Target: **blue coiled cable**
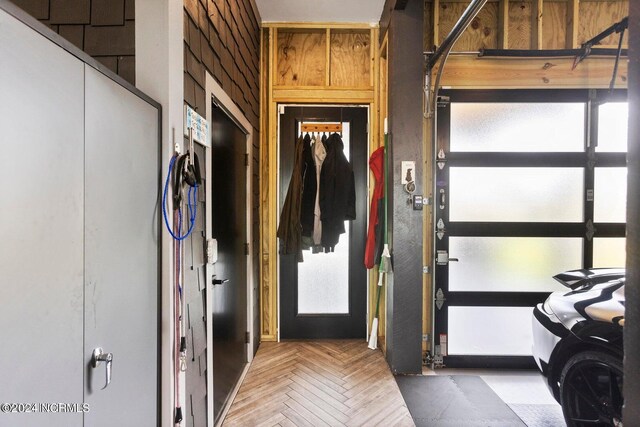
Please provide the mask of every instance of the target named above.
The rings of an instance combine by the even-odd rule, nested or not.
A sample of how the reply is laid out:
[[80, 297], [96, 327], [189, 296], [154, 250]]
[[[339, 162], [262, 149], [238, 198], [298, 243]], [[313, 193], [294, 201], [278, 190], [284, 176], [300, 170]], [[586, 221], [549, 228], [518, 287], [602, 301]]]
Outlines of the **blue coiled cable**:
[[[181, 207], [178, 207], [178, 215], [179, 219], [178, 230], [178, 235], [173, 231], [169, 223], [168, 218], [166, 204], [169, 183], [176, 160], [178, 156], [174, 155], [171, 159], [163, 193], [162, 206], [163, 214], [165, 225], [168, 231], [173, 238], [178, 241], [183, 240], [191, 234], [194, 226], [197, 213], [197, 199], [198, 185], [189, 188], [188, 195], [188, 208], [190, 225], [185, 235], [181, 236], [179, 235], [182, 227], [182, 212]], [[193, 201], [192, 198], [192, 193], [193, 195]]]

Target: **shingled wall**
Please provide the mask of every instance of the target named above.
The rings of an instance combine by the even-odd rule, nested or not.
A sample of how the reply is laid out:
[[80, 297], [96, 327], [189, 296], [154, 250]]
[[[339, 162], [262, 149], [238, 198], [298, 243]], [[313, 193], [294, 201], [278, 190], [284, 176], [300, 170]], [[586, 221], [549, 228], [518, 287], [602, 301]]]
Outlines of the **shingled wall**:
[[[253, 257], [254, 277], [259, 278], [259, 206], [260, 201], [259, 170], [260, 146], [259, 129], [260, 95], [259, 88], [260, 24], [255, 14], [250, 0], [184, 0], [184, 101], [201, 114], [205, 115], [205, 70], [213, 76], [253, 126], [252, 180], [253, 234]], [[253, 306], [259, 311], [259, 305], [256, 299]]]
[[[250, 0], [184, 0], [184, 101], [201, 114], [205, 115], [205, 70], [213, 76], [253, 126], [252, 180], [253, 234], [253, 257], [254, 277], [259, 277], [259, 210], [260, 202], [259, 169], [260, 147], [259, 129], [260, 95], [259, 88], [260, 24], [255, 14]], [[259, 311], [259, 305], [257, 299], [253, 305]]]
[[99, 61], [129, 82], [135, 85], [135, 61], [134, 0], [11, 0], [18, 6], [78, 47]]
[[185, 0], [184, 28], [185, 80], [184, 90], [186, 103], [204, 113], [205, 89], [204, 73], [206, 69], [218, 81], [227, 93], [243, 112], [256, 130], [259, 128], [259, 45], [260, 27], [249, 0]]

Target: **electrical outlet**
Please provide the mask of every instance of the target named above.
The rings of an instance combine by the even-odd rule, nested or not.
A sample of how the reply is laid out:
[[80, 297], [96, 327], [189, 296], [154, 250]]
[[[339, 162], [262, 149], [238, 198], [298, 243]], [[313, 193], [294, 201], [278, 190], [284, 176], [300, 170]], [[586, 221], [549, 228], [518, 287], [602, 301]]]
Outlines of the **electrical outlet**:
[[423, 208], [423, 199], [422, 195], [414, 195], [413, 198], [413, 210], [422, 210]]

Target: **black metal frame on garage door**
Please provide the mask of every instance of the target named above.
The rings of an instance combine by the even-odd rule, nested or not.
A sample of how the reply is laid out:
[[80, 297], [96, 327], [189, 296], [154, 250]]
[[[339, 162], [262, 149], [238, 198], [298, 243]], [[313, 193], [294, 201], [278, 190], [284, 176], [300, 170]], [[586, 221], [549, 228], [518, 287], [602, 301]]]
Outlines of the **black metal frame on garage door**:
[[[626, 150], [608, 147], [617, 109], [625, 109], [626, 91], [573, 90], [442, 90], [438, 110], [438, 129], [435, 195], [435, 236], [437, 260], [435, 270], [435, 331], [436, 354], [441, 354], [446, 367], [534, 367], [526, 343], [530, 328], [529, 309], [545, 299], [551, 291], [562, 288], [550, 278], [558, 270], [597, 267], [625, 240], [624, 212], [610, 199], [617, 193], [625, 194], [624, 183], [608, 189], [606, 182], [618, 182], [625, 175]], [[626, 120], [618, 116], [626, 136]]]

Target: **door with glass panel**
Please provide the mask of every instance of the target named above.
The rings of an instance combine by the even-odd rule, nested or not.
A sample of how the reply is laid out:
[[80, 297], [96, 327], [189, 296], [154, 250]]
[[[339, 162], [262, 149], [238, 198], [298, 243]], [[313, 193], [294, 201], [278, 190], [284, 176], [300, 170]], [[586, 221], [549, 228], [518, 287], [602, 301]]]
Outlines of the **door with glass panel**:
[[[301, 124], [306, 122], [341, 123], [344, 152], [353, 169], [356, 195], [356, 220], [344, 222], [346, 231], [340, 237], [333, 253], [314, 253], [310, 250], [303, 250], [303, 262], [297, 262], [295, 254], [279, 256], [280, 318], [280, 337], [284, 339], [307, 338], [364, 338], [366, 334], [366, 305], [367, 279], [364, 264], [364, 250], [366, 241], [367, 189], [368, 167], [367, 159], [368, 143], [367, 131], [368, 111], [366, 107], [285, 107], [280, 115], [279, 126], [279, 212], [281, 212], [293, 170], [295, 142], [301, 132]], [[319, 133], [318, 140], [323, 136]]]
[[[532, 367], [531, 309], [551, 292], [565, 289], [551, 277], [561, 271], [596, 266], [619, 266], [621, 258], [619, 248], [624, 239], [624, 210], [620, 209], [623, 174], [624, 153], [607, 153], [597, 148], [598, 112], [607, 110], [612, 103], [600, 105], [602, 93], [567, 90], [561, 91], [447, 91], [438, 111], [438, 132], [436, 168], [436, 245], [435, 330], [436, 354], [441, 354], [447, 367]], [[621, 118], [599, 127], [626, 127], [626, 120]]]

